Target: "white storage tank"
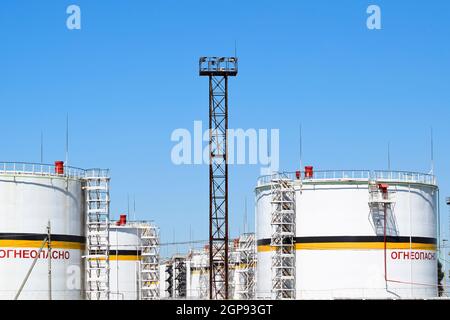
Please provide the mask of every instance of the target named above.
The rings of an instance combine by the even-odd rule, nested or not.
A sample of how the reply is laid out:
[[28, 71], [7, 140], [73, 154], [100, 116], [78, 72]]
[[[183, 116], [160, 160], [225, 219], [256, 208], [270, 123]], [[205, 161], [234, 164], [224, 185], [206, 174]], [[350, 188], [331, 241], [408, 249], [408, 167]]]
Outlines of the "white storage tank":
[[159, 299], [159, 233], [157, 228], [153, 225], [147, 222], [127, 221], [126, 215], [122, 215], [119, 221], [110, 224], [110, 249], [109, 253], [110, 265], [110, 300], [150, 300]]
[[203, 250], [194, 250], [190, 252], [188, 259], [187, 265], [187, 269], [190, 274], [189, 279], [187, 286], [187, 295], [188, 299], [209, 299], [209, 256], [208, 249], [206, 248]]
[[[293, 287], [295, 299], [382, 298], [437, 298], [437, 199], [438, 189], [434, 176], [414, 172], [358, 171], [328, 171], [314, 172], [311, 166], [304, 172], [292, 173], [261, 177], [256, 188], [256, 218], [258, 249], [257, 282], [257, 298], [274, 298], [274, 266], [280, 267], [295, 279]], [[277, 231], [276, 221], [273, 217], [277, 207], [274, 192], [292, 192], [295, 205], [293, 260], [294, 275], [277, 260], [276, 237], [287, 237], [290, 227], [286, 226], [284, 234]], [[276, 189], [280, 181], [287, 181], [286, 187]], [[281, 246], [289, 246], [288, 237], [281, 241]]]
[[165, 300], [163, 299], [168, 299], [170, 298], [169, 294], [168, 290], [169, 292], [170, 283], [168, 283], [168, 277], [167, 268], [170, 263], [170, 261], [165, 261], [167, 262], [161, 262], [160, 266], [159, 267], [160, 289], [160, 299]]
[[[37, 256], [47, 233], [47, 225], [50, 220], [51, 232], [51, 298], [57, 300], [74, 300], [83, 298], [83, 268], [82, 258], [85, 240], [84, 235], [84, 196], [82, 190], [82, 179], [84, 175], [84, 170], [66, 167], [62, 162], [57, 162], [55, 166], [51, 165], [20, 163], [0, 163], [0, 299], [7, 300], [14, 299], [34, 260]], [[49, 291], [48, 271], [49, 267], [47, 246], [45, 247], [38, 260], [19, 298], [29, 300], [41, 300], [50, 298]]]
[[162, 299], [189, 300], [194, 300], [209, 299], [209, 252], [206, 247], [202, 250], [190, 250], [187, 255], [180, 255], [178, 254], [163, 262], [160, 267], [161, 275], [161, 295]]

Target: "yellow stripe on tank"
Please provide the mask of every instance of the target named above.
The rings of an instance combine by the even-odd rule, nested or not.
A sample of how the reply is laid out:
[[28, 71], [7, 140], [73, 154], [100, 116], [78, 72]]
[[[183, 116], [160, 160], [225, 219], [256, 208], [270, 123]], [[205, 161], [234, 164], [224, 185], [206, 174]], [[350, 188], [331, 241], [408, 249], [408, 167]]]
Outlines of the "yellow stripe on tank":
[[137, 256], [121, 255], [110, 255], [109, 257], [110, 261], [139, 261], [141, 260], [141, 256]]
[[[329, 243], [303, 243], [295, 245], [296, 250], [384, 250], [384, 242], [331, 242]], [[436, 251], [438, 246], [432, 244], [412, 243], [392, 243], [387, 243], [387, 249], [392, 250], [423, 250]], [[267, 245], [258, 246], [258, 252], [264, 252], [275, 251], [275, 247]]]
[[[0, 240], [0, 248], [40, 248], [44, 242], [40, 240]], [[74, 242], [52, 241], [51, 244], [52, 249], [80, 250], [85, 250], [85, 244], [81, 243]], [[44, 246], [47, 248], [47, 245]]]

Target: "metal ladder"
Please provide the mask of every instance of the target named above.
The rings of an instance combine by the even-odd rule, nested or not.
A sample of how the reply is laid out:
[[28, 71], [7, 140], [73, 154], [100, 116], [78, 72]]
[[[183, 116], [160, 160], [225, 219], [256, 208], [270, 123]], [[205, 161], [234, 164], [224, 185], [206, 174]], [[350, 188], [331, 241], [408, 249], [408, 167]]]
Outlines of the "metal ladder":
[[271, 247], [274, 251], [272, 259], [272, 291], [273, 299], [280, 300], [292, 300], [296, 299], [296, 250], [295, 246], [296, 226], [295, 193], [292, 180], [280, 174], [273, 178], [271, 183], [272, 207], [273, 209], [271, 223], [272, 228]]
[[256, 252], [256, 247], [255, 234], [245, 234], [240, 237], [238, 250], [239, 256], [239, 262], [237, 270], [238, 276], [238, 284], [236, 290], [236, 296], [238, 300], [251, 300], [255, 298], [255, 286]]
[[110, 205], [109, 186], [110, 180], [108, 170], [94, 169], [86, 172], [83, 188], [85, 192], [86, 208], [86, 254], [85, 258], [86, 274], [86, 300], [110, 300], [110, 292], [109, 239], [109, 225]]
[[160, 247], [159, 230], [156, 226], [149, 224], [144, 224], [140, 227], [141, 233], [141, 266], [140, 270], [141, 274], [140, 288], [141, 292], [141, 300], [160, 300], [160, 275], [159, 271], [160, 257]]
[[389, 186], [373, 180], [369, 182], [369, 203], [370, 211], [373, 221], [377, 236], [385, 233], [385, 219], [388, 214], [391, 219], [391, 222], [387, 221], [386, 225], [387, 227], [386, 233], [390, 236], [391, 235], [395, 235], [396, 231], [396, 227], [392, 216], [395, 204], [395, 192], [391, 190], [388, 190]]

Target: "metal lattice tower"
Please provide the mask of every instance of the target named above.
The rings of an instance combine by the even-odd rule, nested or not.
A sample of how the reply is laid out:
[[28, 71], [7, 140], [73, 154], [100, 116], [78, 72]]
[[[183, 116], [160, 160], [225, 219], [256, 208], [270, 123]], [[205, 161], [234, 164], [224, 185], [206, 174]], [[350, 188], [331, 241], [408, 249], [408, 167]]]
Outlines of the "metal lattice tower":
[[272, 261], [272, 291], [273, 299], [280, 300], [292, 300], [296, 299], [296, 250], [295, 246], [296, 226], [295, 193], [292, 180], [291, 180], [280, 175], [272, 179], [271, 188], [273, 212], [271, 222], [272, 229], [271, 246], [274, 250]]
[[225, 300], [229, 298], [229, 275], [228, 256], [229, 252], [228, 207], [228, 77], [237, 75], [238, 71], [238, 65], [237, 58], [201, 57], [199, 65], [200, 76], [209, 76], [209, 121], [210, 139], [209, 143], [210, 167], [210, 266], [210, 299], [221, 300]]
[[238, 300], [253, 300], [255, 297], [255, 287], [256, 259], [257, 261], [255, 234], [245, 234], [240, 237], [238, 250], [239, 256], [239, 262], [237, 270], [238, 276], [238, 284], [236, 290], [236, 295]]
[[187, 294], [187, 274], [186, 261], [186, 257], [178, 257], [178, 256], [173, 258], [173, 267], [174, 273], [173, 277], [174, 281], [174, 298], [177, 299], [182, 299], [186, 298]]
[[94, 169], [86, 172], [83, 188], [85, 192], [86, 208], [86, 254], [85, 258], [86, 274], [86, 296], [87, 300], [109, 300], [110, 296], [110, 286], [109, 245], [109, 225], [110, 205], [109, 186], [110, 180], [108, 170]]
[[140, 281], [141, 289], [141, 300], [156, 300], [160, 299], [160, 273], [159, 269], [160, 261], [160, 245], [159, 228], [150, 224], [144, 224], [140, 227], [141, 235], [141, 283]]

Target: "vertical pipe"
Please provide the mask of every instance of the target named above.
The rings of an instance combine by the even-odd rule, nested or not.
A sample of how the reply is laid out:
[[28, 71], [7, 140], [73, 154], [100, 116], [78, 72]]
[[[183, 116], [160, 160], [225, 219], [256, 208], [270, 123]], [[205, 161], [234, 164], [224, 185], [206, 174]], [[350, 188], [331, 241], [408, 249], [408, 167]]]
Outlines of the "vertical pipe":
[[116, 289], [117, 295], [118, 297], [120, 293], [119, 280], [119, 268], [120, 270], [119, 261], [119, 245], [118, 232], [118, 228], [114, 229], [116, 234], [116, 243], [114, 247], [115, 247], [116, 259]]
[[225, 161], [225, 300], [229, 300], [229, 238], [228, 213], [228, 78], [229, 77], [225, 76], [225, 149], [224, 147], [225, 153], [224, 159]]
[[49, 299], [51, 302], [52, 298], [52, 254], [51, 235], [51, 223], [49, 219], [48, 223], [47, 232], [48, 256], [48, 289]]
[[438, 224], [437, 228], [437, 232], [438, 246], [437, 245], [438, 253], [439, 258], [441, 253], [440, 251], [441, 237], [441, 236], [440, 211], [440, 191], [438, 187], [437, 190], [435, 201], [437, 200], [437, 203], [435, 204], [437, 217], [437, 224]]
[[137, 269], [135, 276], [136, 276], [136, 300], [144, 300], [141, 298], [142, 276], [141, 278], [142, 272], [141, 273], [142, 268], [141, 264], [143, 252], [142, 247], [142, 231], [141, 231], [139, 226], [136, 226], [136, 237], [137, 241], [136, 248], [136, 254], [137, 262], [135, 266]]
[[[441, 238], [440, 207], [440, 190], [438, 187], [436, 192], [435, 199], [435, 205], [437, 217], [437, 225], [438, 223], [437, 230], [437, 251], [438, 249], [437, 255], [440, 259], [441, 255]], [[447, 273], [446, 263], [447, 259], [445, 251], [445, 243], [442, 242], [444, 246], [444, 257], [443, 261], [444, 273], [444, 281], [445, 279], [444, 287], [447, 292], [448, 289], [446, 285]], [[439, 283], [438, 285], [438, 296], [439, 294]]]
[[388, 280], [387, 261], [387, 211], [386, 204], [383, 204], [384, 212], [384, 269], [385, 273], [386, 289], [388, 289]]
[[210, 295], [210, 300], [213, 300], [214, 294], [214, 280], [213, 282], [215, 276], [214, 272], [213, 251], [213, 193], [213, 168], [212, 145], [212, 126], [213, 104], [213, 80], [211, 75], [209, 81], [210, 88], [209, 89], [209, 131], [209, 156], [210, 164], [209, 162], [210, 174], [210, 183], [209, 187], [210, 191], [210, 196], [209, 219], [209, 231], [210, 237], [209, 241], [210, 271], [210, 283], [209, 287]]
[[[410, 258], [412, 255], [412, 231], [413, 233], [412, 226], [412, 222], [413, 224], [412, 217], [412, 212], [411, 193], [411, 185], [408, 185], [409, 191], [409, 216], [410, 224]], [[413, 265], [411, 257], [410, 260], [410, 272], [411, 294], [411, 298], [413, 295]]]

